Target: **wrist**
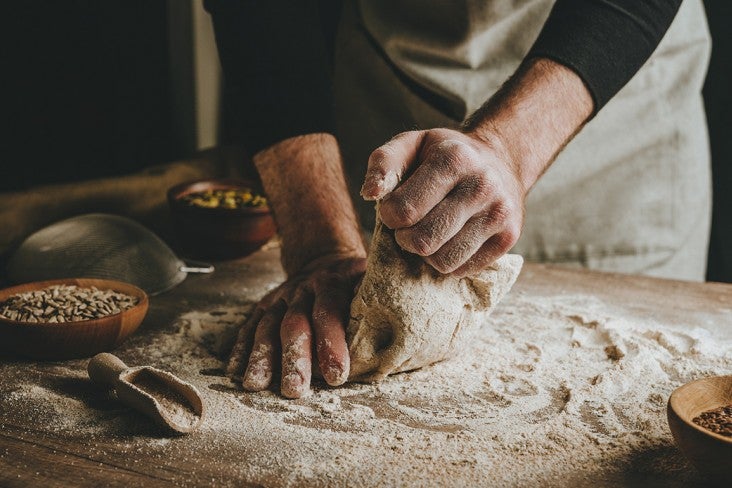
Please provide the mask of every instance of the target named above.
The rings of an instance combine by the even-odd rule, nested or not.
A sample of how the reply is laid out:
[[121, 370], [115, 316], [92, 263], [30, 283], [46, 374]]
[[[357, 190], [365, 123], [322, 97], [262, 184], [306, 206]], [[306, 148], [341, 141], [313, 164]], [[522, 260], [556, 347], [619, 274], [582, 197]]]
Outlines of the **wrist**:
[[589, 91], [580, 77], [572, 70], [551, 60], [540, 58], [527, 61], [499, 91], [463, 124], [464, 132], [491, 145], [497, 151], [503, 154], [516, 173], [518, 180], [527, 192], [553, 161], [557, 155], [581, 128], [591, 115], [593, 108], [593, 101]]
[[253, 159], [260, 176], [277, 224], [282, 246], [282, 264], [289, 277], [296, 274], [307, 264], [324, 256], [365, 256], [364, 243], [344, 179], [340, 154], [336, 139], [331, 134], [309, 134], [284, 140], [256, 154]]

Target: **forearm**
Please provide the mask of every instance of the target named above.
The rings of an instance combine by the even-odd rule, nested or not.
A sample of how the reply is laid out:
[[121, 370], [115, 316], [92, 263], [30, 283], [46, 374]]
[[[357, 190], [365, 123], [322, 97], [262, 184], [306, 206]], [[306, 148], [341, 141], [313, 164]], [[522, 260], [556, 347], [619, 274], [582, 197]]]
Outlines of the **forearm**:
[[309, 263], [321, 257], [337, 255], [350, 256], [364, 256], [365, 252], [362, 236], [343, 175], [341, 158], [336, 139], [331, 134], [310, 134], [284, 140], [256, 154], [254, 160], [273, 210], [282, 243], [282, 263], [289, 277], [294, 275]]
[[528, 54], [527, 58], [549, 58], [571, 68], [584, 80], [595, 102], [594, 111], [598, 111], [629, 81], [654, 52], [679, 10], [682, 0], [557, 0], [541, 32]]
[[492, 145], [509, 160], [527, 192], [553, 161], [556, 156], [580, 129], [593, 112], [593, 101], [590, 93], [581, 78], [572, 70], [551, 60], [538, 58], [526, 61], [511, 79], [489, 100], [464, 122], [463, 131], [486, 141]]

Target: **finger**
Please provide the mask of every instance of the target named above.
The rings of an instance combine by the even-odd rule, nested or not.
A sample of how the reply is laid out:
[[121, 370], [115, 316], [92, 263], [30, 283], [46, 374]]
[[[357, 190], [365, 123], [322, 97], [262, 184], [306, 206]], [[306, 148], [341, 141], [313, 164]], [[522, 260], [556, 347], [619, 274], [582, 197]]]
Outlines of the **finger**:
[[280, 328], [280, 336], [282, 347], [282, 372], [281, 391], [284, 396], [290, 398], [299, 398], [309, 391], [312, 369], [312, 331], [309, 318], [312, 310], [312, 295], [301, 288], [289, 304]]
[[409, 166], [415, 162], [425, 136], [426, 131], [412, 131], [399, 134], [370, 154], [364, 182], [361, 191], [362, 197], [367, 200], [377, 200], [382, 198], [396, 187]]
[[517, 240], [517, 236], [515, 237], [509, 232], [502, 232], [495, 235], [485, 242], [477, 252], [464, 264], [451, 273], [459, 278], [475, 274], [485, 269], [510, 250]]
[[437, 144], [432, 145], [425, 156], [410, 176], [381, 202], [379, 212], [382, 222], [388, 227], [394, 229], [409, 227], [417, 223], [453, 190], [459, 182], [475, 170], [474, 166], [479, 156], [476, 152], [465, 143], [455, 140], [445, 140]]
[[485, 199], [478, 180], [470, 178], [462, 182], [440, 202], [422, 219], [413, 226], [395, 230], [395, 239], [401, 248], [413, 253], [423, 256], [429, 256], [435, 253], [461, 230], [472, 216], [477, 214], [485, 205]]
[[313, 307], [313, 329], [315, 337], [319, 367], [324, 379], [331, 386], [341, 385], [347, 380], [350, 368], [350, 359], [346, 343], [345, 328], [349, 313], [351, 300], [353, 295], [349, 295], [349, 289], [333, 276], [317, 281], [315, 287], [315, 299]]
[[491, 217], [490, 213], [481, 213], [470, 218], [459, 232], [433, 254], [425, 257], [425, 261], [441, 273], [445, 274], [454, 272], [463, 265], [481, 249], [483, 245], [503, 228], [504, 223]]
[[252, 349], [254, 337], [257, 325], [264, 313], [264, 308], [256, 307], [251, 315], [239, 330], [236, 341], [231, 351], [225, 372], [226, 376], [237, 381], [241, 380], [247, 364], [245, 360], [248, 352]]
[[277, 332], [285, 312], [285, 305], [283, 301], [278, 301], [264, 312], [258, 324], [254, 337], [254, 341], [242, 384], [243, 388], [248, 391], [260, 391], [270, 387], [274, 372], [275, 359], [279, 351]]

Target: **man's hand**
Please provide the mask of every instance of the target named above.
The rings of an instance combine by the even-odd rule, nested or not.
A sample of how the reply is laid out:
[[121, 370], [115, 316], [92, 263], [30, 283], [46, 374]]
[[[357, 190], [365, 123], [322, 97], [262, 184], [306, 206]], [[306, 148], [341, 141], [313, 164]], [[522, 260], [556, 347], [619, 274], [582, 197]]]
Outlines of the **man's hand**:
[[318, 366], [326, 382], [331, 385], [339, 385], [347, 380], [350, 362], [345, 339], [345, 332], [355, 287], [364, 273], [366, 255], [359, 227], [342, 173], [340, 155], [335, 138], [327, 134], [311, 134], [285, 140], [255, 155], [254, 160], [276, 220], [282, 244], [281, 260], [288, 277], [285, 282], [262, 299], [241, 331], [227, 367], [228, 376], [237, 377], [243, 372], [242, 386], [248, 391], [257, 391], [268, 388], [276, 374], [281, 373], [281, 392], [285, 397], [298, 398], [308, 393], [314, 366]]
[[467, 120], [462, 131], [438, 129], [402, 133], [374, 151], [369, 159], [362, 195], [365, 199], [380, 200], [380, 217], [385, 226], [395, 229], [396, 242], [405, 250], [420, 255], [439, 272], [465, 276], [486, 267], [508, 251], [518, 240], [523, 225], [524, 202], [528, 191], [592, 113], [593, 103], [589, 92], [577, 74], [562, 65], [546, 59], [528, 60], [508, 83], [480, 109]]
[[[243, 331], [255, 330], [253, 338], [246, 332], [238, 338], [230, 362], [230, 370], [244, 370], [242, 385], [244, 389], [250, 391], [259, 391], [269, 388], [276, 373], [281, 373], [281, 391], [284, 396], [297, 399], [309, 391], [313, 365], [317, 364], [324, 379], [329, 385], [336, 386], [344, 383], [348, 379], [350, 361], [345, 338], [345, 328], [349, 319], [350, 306], [355, 287], [365, 271], [365, 258], [356, 256], [323, 256], [304, 268], [301, 272], [266, 295], [258, 304]], [[314, 350], [317, 357], [311, 358]], [[247, 360], [245, 355], [251, 350]]]
[[[368, 199], [382, 199], [379, 212], [382, 222], [388, 227], [394, 229], [397, 243], [405, 250], [423, 256], [426, 262], [442, 273], [453, 273], [459, 276], [468, 275], [489, 265], [510, 249], [518, 238], [522, 227], [524, 198], [527, 190], [519, 180], [516, 164], [499, 144], [498, 138], [491, 141], [450, 129], [435, 129], [400, 134], [373, 152], [370, 158], [362, 195]], [[395, 190], [382, 182], [389, 181], [395, 183], [411, 170], [411, 174]]]

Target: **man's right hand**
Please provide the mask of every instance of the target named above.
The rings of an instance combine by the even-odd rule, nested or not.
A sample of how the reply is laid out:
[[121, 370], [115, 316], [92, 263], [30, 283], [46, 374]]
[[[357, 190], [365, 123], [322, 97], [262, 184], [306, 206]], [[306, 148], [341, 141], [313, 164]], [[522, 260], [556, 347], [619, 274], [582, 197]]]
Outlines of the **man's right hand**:
[[508, 251], [518, 240], [524, 221], [524, 202], [528, 192], [561, 150], [592, 113], [593, 100], [582, 79], [571, 69], [549, 59], [531, 59], [525, 63], [511, 80], [465, 123], [462, 131], [442, 128], [401, 133], [374, 151], [370, 157], [362, 193], [366, 199], [381, 200], [380, 216], [384, 225], [395, 230], [395, 239], [402, 248], [420, 256], [438, 272], [466, 276], [483, 269]]
[[524, 199], [528, 189], [521, 180], [517, 164], [504, 149], [500, 138], [494, 135], [487, 137], [444, 128], [401, 133], [373, 152], [370, 158], [362, 194], [366, 199], [381, 200], [379, 214], [384, 225], [395, 230], [395, 239], [402, 249], [420, 256], [438, 272], [462, 277], [473, 274], [491, 264], [510, 249], [519, 237], [523, 222]]

